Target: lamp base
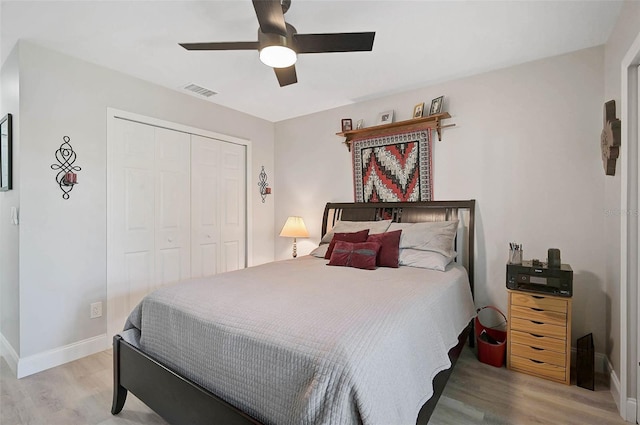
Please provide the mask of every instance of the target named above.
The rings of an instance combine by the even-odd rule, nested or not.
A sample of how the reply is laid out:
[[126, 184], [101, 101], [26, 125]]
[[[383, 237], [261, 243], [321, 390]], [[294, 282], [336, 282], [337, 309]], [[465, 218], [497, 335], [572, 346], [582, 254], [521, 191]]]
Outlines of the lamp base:
[[296, 258], [297, 256], [297, 251], [296, 238], [294, 238], [293, 243], [293, 258]]

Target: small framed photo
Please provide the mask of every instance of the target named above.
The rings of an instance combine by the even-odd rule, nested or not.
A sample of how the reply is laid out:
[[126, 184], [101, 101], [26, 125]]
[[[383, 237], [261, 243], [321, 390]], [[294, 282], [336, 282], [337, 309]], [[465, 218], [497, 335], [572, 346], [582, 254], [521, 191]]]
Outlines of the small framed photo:
[[342, 119], [341, 122], [342, 132], [350, 131], [353, 129], [352, 126], [352, 119]]
[[388, 124], [393, 122], [394, 116], [394, 110], [390, 110], [383, 112], [379, 113], [377, 123], [379, 125]]
[[442, 112], [442, 108], [443, 100], [444, 96], [440, 96], [432, 100], [430, 109], [429, 114], [430, 115], [438, 114]]
[[356, 130], [358, 130], [364, 128], [364, 119], [361, 119], [357, 121], [356, 126]]
[[423, 116], [424, 104], [424, 102], [415, 105], [413, 112], [413, 118], [419, 118]]

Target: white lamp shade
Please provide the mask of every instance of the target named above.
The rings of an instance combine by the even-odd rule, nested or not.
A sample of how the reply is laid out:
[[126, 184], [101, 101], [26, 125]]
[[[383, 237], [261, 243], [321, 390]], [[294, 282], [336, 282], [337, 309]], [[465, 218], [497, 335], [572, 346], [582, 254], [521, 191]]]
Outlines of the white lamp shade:
[[294, 216], [289, 216], [287, 220], [280, 233], [280, 237], [308, 237], [309, 235], [303, 220], [302, 217]]
[[285, 68], [295, 64], [297, 57], [296, 53], [291, 49], [285, 46], [273, 45], [275, 46], [267, 46], [260, 50], [260, 60], [266, 65], [276, 68]]

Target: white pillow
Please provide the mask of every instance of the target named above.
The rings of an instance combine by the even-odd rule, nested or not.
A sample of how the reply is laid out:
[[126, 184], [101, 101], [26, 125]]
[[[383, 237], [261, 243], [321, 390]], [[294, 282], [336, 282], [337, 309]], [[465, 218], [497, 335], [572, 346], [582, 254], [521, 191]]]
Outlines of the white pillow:
[[391, 220], [369, 221], [344, 221], [338, 220], [333, 228], [322, 238], [321, 243], [326, 243], [331, 241], [334, 233], [351, 233], [369, 229], [369, 234], [373, 234], [384, 233], [389, 227]]
[[309, 255], [320, 258], [324, 258], [328, 249], [329, 245], [328, 243], [324, 243], [322, 244], [321, 244], [316, 248], [312, 251], [311, 251]]
[[436, 252], [452, 259], [455, 254], [453, 247], [458, 225], [458, 220], [452, 221], [427, 222], [413, 223], [392, 223], [387, 231], [402, 229], [400, 244], [400, 249], [411, 249]]
[[436, 252], [412, 249], [401, 249], [399, 256], [399, 264], [402, 266], [406, 266], [429, 269], [440, 271], [444, 271], [446, 267], [453, 259]]

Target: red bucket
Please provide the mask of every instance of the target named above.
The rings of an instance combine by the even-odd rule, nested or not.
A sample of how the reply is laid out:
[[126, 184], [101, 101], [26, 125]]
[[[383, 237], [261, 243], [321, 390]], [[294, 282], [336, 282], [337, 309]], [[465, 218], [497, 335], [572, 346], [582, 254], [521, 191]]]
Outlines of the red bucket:
[[[482, 362], [497, 367], [502, 367], [505, 360], [506, 346], [507, 332], [505, 331], [493, 328], [488, 328], [481, 323], [477, 314], [474, 320], [475, 328], [475, 333], [478, 350], [478, 359]], [[477, 310], [477, 313], [486, 308], [494, 310], [500, 314], [504, 319], [506, 324], [507, 318], [498, 308], [491, 306], [486, 306]], [[479, 338], [483, 331], [487, 334], [490, 340], [494, 340], [495, 343], [489, 342]]]

